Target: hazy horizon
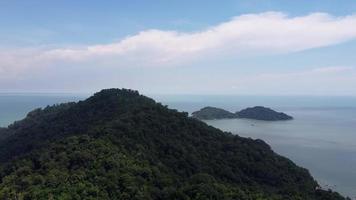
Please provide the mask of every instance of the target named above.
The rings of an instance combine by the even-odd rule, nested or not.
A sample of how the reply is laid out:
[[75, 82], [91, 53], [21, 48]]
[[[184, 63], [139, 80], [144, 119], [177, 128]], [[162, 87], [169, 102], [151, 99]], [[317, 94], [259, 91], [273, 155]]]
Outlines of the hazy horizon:
[[356, 0], [227, 0], [223, 1], [189, 0], [157, 0], [151, 1], [129, 0], [109, 0], [105, 1], [65, 0], [56, 1], [40, 0], [0, 0], [0, 150], [0, 198], [29, 199], [47, 198], [156, 199], [176, 198], [181, 199], [265, 199], [344, 199], [347, 195], [356, 200], [356, 133]]
[[330, 0], [302, 1], [262, 0], [264, 1], [231, 0], [222, 2], [188, 1], [157, 1], [156, 3], [136, 1], [108, 1], [104, 2], [70, 1], [51, 2], [41, 0], [37, 1], [0, 1], [0, 25], [2, 29], [0, 36], [0, 92], [33, 92], [90, 93], [105, 88], [132, 88], [146, 94], [202, 94], [247, 95], [288, 95], [356, 96], [356, 66], [353, 52], [356, 52], [356, 1], [347, 0], [341, 3]]
[[[310, 94], [289, 94], [285, 95], [281, 94], [239, 94], [209, 93], [146, 93], [146, 92], [131, 88], [130, 88], [111, 87], [113, 88], [122, 89], [129, 89], [137, 91], [141, 94], [149, 96], [161, 97], [176, 96], [217, 96], [236, 97], [240, 96], [261, 97], [333, 97], [331, 98], [345, 97], [356, 98], [356, 95], [326, 95], [314, 94], [316, 95]], [[85, 92], [81, 91], [75, 92], [77, 91], [8, 91], [4, 92], [0, 91], [0, 95], [35, 95], [37, 96], [44, 95], [48, 96], [49, 95], [72, 96], [70, 95], [79, 96], [89, 96], [94, 94], [104, 89], [112, 89], [110, 88], [103, 88], [93, 91], [89, 91]]]

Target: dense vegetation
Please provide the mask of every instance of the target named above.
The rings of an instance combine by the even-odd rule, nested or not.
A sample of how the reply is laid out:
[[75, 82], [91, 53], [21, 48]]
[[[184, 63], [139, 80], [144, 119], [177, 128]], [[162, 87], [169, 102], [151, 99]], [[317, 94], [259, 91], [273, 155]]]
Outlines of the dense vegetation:
[[264, 107], [260, 106], [254, 106], [256, 107], [247, 108], [242, 110], [235, 113], [232, 113], [223, 109], [219, 108], [211, 107], [205, 107], [198, 111], [196, 111], [192, 113], [192, 117], [203, 120], [221, 119], [242, 118], [270, 121], [285, 120], [290, 120], [294, 118], [282, 112], [277, 112], [269, 108]]
[[192, 113], [192, 117], [199, 119], [205, 120], [218, 119], [234, 118], [236, 117], [235, 114], [230, 112], [223, 109], [218, 108], [214, 107], [205, 107], [197, 111], [196, 111]]
[[75, 103], [62, 104], [32, 111], [24, 120], [16, 122], [0, 132], [5, 134], [0, 141], [0, 199], [180, 199], [184, 200], [227, 199], [249, 199], [332, 200], [345, 199], [337, 193], [316, 189], [318, 185], [306, 170], [297, 166], [289, 160], [274, 153], [264, 141], [245, 138], [223, 132], [187, 116], [187, 113], [181, 113], [161, 105], [150, 99], [130, 90], [108, 89], [98, 93], [86, 100]]
[[238, 112], [236, 112], [236, 115], [240, 118], [247, 118], [252, 119], [269, 121], [284, 120], [290, 120], [294, 118], [282, 112], [277, 112], [269, 108], [264, 107], [260, 106], [254, 106], [256, 107], [247, 108], [242, 110]]

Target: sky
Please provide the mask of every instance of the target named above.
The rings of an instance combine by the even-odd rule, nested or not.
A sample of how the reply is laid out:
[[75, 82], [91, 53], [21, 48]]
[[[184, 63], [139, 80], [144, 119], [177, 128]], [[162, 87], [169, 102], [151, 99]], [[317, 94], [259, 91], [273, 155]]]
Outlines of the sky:
[[242, 0], [210, 1], [196, 0], [124, 1], [64, 0], [60, 1], [36, 0], [30, 1], [0, 0], [0, 92], [64, 92], [79, 93], [94, 92], [104, 88], [131, 88], [147, 94], [212, 94], [245, 95], [301, 95], [356, 96], [356, 6], [356, 0]]

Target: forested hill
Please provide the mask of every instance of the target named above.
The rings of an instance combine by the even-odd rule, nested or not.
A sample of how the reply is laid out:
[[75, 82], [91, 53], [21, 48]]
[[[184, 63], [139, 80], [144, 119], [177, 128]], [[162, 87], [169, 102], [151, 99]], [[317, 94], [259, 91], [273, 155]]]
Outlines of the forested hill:
[[239, 118], [243, 118], [259, 120], [271, 121], [286, 120], [290, 120], [294, 118], [282, 112], [277, 112], [269, 108], [261, 106], [254, 106], [256, 107], [252, 107], [244, 109], [238, 112], [236, 112], [236, 116]]
[[134, 199], [180, 199], [184, 200], [229, 199], [247, 199], [332, 200], [345, 199], [336, 193], [317, 189], [317, 184], [306, 169], [297, 166], [289, 160], [274, 153], [265, 142], [241, 137], [220, 131], [182, 113], [168, 108], [131, 90], [121, 89], [107, 89], [97, 93], [85, 101], [57, 105], [31, 111], [26, 118], [0, 131], [3, 136], [0, 141], [0, 199]]
[[197, 119], [204, 120], [223, 119], [242, 118], [258, 120], [271, 121], [286, 120], [290, 120], [294, 118], [282, 112], [277, 112], [269, 108], [261, 106], [250, 107], [237, 112], [233, 113], [230, 112], [220, 108], [212, 107], [208, 106], [201, 109], [192, 113], [192, 117]]
[[235, 114], [220, 108], [212, 107], [205, 107], [197, 111], [196, 111], [192, 113], [192, 117], [203, 120], [219, 119], [223, 119], [236, 118]]

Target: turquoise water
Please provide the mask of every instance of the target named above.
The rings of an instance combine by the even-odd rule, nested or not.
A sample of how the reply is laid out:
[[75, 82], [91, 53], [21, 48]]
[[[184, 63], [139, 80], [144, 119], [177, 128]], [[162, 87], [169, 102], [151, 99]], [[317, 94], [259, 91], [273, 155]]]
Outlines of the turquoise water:
[[[209, 120], [205, 122], [209, 124], [223, 130], [246, 137], [259, 138], [264, 140], [271, 145], [274, 151], [289, 158], [299, 165], [307, 168], [320, 184], [326, 188], [330, 188], [350, 197], [356, 197], [356, 97], [350, 97], [270, 97], [248, 96], [209, 96], [187, 95], [186, 96], [152, 95], [153, 98], [172, 108], [190, 113], [205, 106], [217, 106], [231, 111], [235, 111], [250, 106], [260, 105], [267, 106], [286, 113], [292, 115], [295, 119], [291, 121], [269, 122], [241, 119], [215, 120]], [[0, 94], [0, 126], [6, 126], [15, 120], [22, 119], [32, 109], [63, 102], [76, 101], [83, 99], [88, 95], [53, 95], [4, 94]]]

